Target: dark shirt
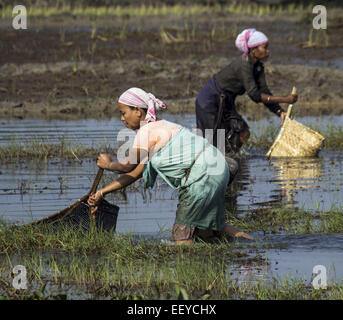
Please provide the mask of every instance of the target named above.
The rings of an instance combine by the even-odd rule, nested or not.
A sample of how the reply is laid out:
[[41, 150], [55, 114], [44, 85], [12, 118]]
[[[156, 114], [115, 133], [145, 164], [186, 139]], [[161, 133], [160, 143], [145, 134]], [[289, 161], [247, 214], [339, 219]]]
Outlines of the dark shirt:
[[[261, 102], [261, 93], [272, 95], [266, 83], [263, 63], [259, 61], [255, 62], [248, 56], [239, 56], [233, 60], [230, 64], [225, 67], [214, 76], [218, 85], [222, 90], [230, 92], [233, 96], [234, 100], [237, 95], [242, 95], [246, 92], [253, 101], [257, 103]], [[264, 103], [265, 106], [272, 112], [278, 115], [284, 111], [279, 104], [270, 104]]]

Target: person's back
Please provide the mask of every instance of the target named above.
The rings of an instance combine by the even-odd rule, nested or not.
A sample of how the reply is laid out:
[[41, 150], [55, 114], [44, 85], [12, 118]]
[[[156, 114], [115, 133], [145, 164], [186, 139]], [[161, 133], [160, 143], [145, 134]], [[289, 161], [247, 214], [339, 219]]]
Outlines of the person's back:
[[182, 127], [181, 125], [165, 120], [157, 120], [145, 124], [141, 126], [136, 135], [133, 143], [132, 148], [141, 149], [146, 150], [151, 157], [154, 154], [167, 144], [172, 138]]
[[265, 81], [264, 80], [264, 67], [262, 63], [258, 61], [254, 63], [248, 56], [244, 57], [242, 56], [238, 56], [232, 60], [229, 64], [218, 72], [214, 76], [220, 88], [224, 91], [229, 93], [233, 95], [233, 100], [238, 95], [243, 95], [246, 91], [252, 100], [256, 102], [261, 102], [259, 93], [261, 89], [265, 91], [267, 90]]

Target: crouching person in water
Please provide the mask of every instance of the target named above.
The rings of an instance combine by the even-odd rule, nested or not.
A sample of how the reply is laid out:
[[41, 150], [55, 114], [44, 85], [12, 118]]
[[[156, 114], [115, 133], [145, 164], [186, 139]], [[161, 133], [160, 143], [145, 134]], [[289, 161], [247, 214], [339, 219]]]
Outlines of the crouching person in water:
[[224, 198], [229, 178], [229, 170], [224, 157], [221, 152], [202, 137], [197, 135], [177, 124], [156, 118], [156, 110], [166, 107], [163, 102], [141, 89], [137, 88], [132, 88], [122, 93], [117, 104], [121, 114], [121, 119], [126, 127], [133, 130], [138, 130], [128, 156], [119, 162], [113, 162], [108, 154], [99, 154], [97, 164], [100, 168], [124, 174], [107, 186], [99, 190], [89, 198], [88, 203], [94, 207], [103, 196], [111, 192], [124, 188], [143, 176], [144, 181], [147, 188], [152, 188], [158, 175], [172, 188], [178, 190], [179, 198], [175, 222], [173, 226], [171, 239], [177, 244], [185, 243], [190, 244], [197, 235], [201, 238], [229, 236], [252, 239], [252, 237], [225, 222]]

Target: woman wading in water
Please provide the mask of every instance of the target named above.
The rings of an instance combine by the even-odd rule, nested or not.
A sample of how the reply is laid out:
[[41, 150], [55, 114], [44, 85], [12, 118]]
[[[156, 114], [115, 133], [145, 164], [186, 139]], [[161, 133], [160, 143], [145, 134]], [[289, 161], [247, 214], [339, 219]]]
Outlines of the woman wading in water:
[[144, 181], [147, 188], [152, 188], [158, 175], [172, 188], [178, 190], [179, 198], [175, 222], [173, 226], [171, 239], [177, 244], [192, 243], [195, 237], [199, 237], [205, 240], [227, 235], [251, 239], [253, 238], [225, 222], [224, 198], [229, 178], [229, 170], [224, 157], [221, 152], [202, 137], [194, 134], [178, 124], [156, 118], [156, 110], [166, 107], [164, 103], [151, 94], [139, 88], [131, 88], [123, 93], [119, 98], [118, 105], [121, 115], [121, 119], [126, 127], [133, 130], [138, 130], [132, 146], [129, 151], [129, 156], [118, 162], [113, 162], [108, 154], [99, 154], [97, 165], [101, 168], [123, 174], [116, 180], [107, 186], [99, 190], [89, 198], [88, 203], [94, 207], [102, 197], [111, 192], [124, 188], [143, 176]]
[[263, 62], [269, 57], [268, 40], [265, 34], [254, 29], [246, 29], [237, 36], [235, 43], [236, 47], [244, 54], [233, 59], [231, 63], [215, 74], [201, 90], [196, 99], [196, 118], [197, 128], [201, 129], [205, 137], [205, 129], [213, 129], [213, 145], [217, 146], [217, 141], [218, 129], [224, 129], [225, 133], [225, 153], [237, 152], [250, 135], [249, 126], [238, 113], [235, 107], [235, 99], [237, 95], [242, 95], [246, 92], [251, 99], [257, 103], [262, 102], [272, 112], [281, 118], [281, 124], [284, 121], [286, 114], [278, 103], [286, 103], [291, 104], [297, 102], [297, 95], [293, 94], [284, 97], [278, 96], [273, 96], [266, 83]]

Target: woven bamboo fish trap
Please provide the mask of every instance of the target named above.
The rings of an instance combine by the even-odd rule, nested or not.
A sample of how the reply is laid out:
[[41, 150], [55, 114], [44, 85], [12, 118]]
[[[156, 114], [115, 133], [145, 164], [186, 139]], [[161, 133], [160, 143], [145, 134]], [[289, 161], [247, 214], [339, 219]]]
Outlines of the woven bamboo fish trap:
[[91, 229], [93, 225], [98, 230], [110, 231], [111, 230], [115, 231], [118, 215], [119, 207], [110, 203], [103, 199], [97, 204], [98, 208], [95, 213], [91, 213], [91, 208], [87, 203], [89, 196], [96, 191], [101, 178], [103, 174], [103, 169], [99, 168], [98, 172], [96, 176], [90, 191], [80, 199], [68, 207], [54, 214], [29, 224], [30, 225], [48, 224], [55, 227], [62, 225], [60, 224], [76, 229], [81, 228], [86, 231]]
[[284, 123], [279, 132], [274, 142], [268, 151], [266, 155], [268, 158], [275, 157], [312, 157], [317, 155], [325, 138], [317, 132], [299, 122], [290, 118], [291, 113], [292, 109], [292, 105], [290, 105]]

